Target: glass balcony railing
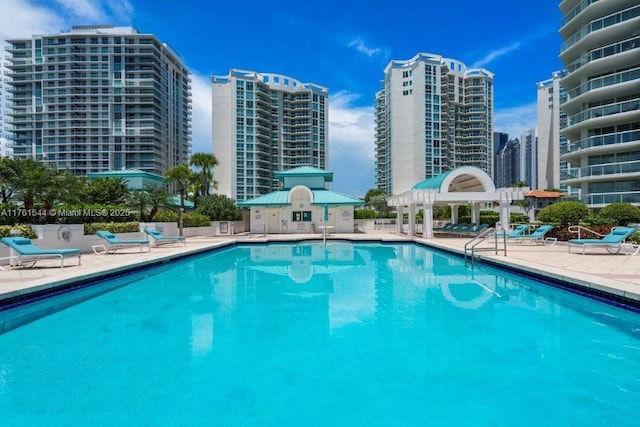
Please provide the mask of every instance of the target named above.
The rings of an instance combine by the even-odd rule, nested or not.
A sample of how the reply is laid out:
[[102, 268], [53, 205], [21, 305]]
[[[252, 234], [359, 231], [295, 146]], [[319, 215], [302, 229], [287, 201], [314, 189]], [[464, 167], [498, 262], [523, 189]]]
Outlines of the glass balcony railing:
[[612, 134], [594, 136], [574, 142], [567, 142], [567, 145], [561, 147], [561, 154], [565, 154], [589, 148], [604, 146], [635, 141], [640, 141], [640, 131], [635, 130]]
[[640, 98], [632, 100], [601, 106], [591, 108], [588, 110], [577, 114], [569, 118], [569, 127], [590, 119], [613, 115], [628, 112], [636, 111], [640, 110]]
[[600, 0], [584, 0], [577, 5], [562, 18], [560, 22], [561, 27], [574, 18], [585, 9], [585, 8]]
[[568, 92], [567, 93], [567, 100], [569, 100], [577, 97], [592, 90], [610, 86], [630, 81], [635, 81], [640, 80], [640, 68], [637, 68], [630, 70], [602, 77], [591, 80], [584, 84]]
[[640, 6], [636, 6], [620, 12], [606, 16], [606, 17], [593, 21], [581, 28], [578, 32], [561, 44], [561, 52], [563, 52], [570, 47], [591, 33], [640, 16]]
[[567, 66], [566, 69], [570, 75], [585, 65], [593, 61], [629, 51], [629, 50], [636, 49], [640, 46], [640, 37], [634, 37], [634, 38], [621, 42], [593, 50], [580, 57]]
[[581, 168], [577, 168], [566, 171], [565, 175], [565, 179], [581, 179], [624, 174], [637, 174], [640, 170], [640, 161], [632, 161], [628, 162], [612, 163], [597, 165], [593, 165]]
[[636, 192], [622, 192], [600, 193], [594, 193], [581, 197], [582, 202], [588, 205], [607, 205], [613, 203], [619, 202], [626, 203], [633, 203], [635, 204], [640, 203], [640, 191]]

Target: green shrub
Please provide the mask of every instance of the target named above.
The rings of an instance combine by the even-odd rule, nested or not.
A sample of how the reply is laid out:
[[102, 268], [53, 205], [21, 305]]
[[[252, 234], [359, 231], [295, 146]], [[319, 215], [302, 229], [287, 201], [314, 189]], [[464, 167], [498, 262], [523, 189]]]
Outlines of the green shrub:
[[139, 222], [116, 223], [113, 222], [95, 223], [84, 224], [84, 235], [91, 235], [95, 234], [99, 230], [106, 230], [114, 233], [139, 232]]
[[373, 219], [377, 218], [377, 214], [375, 210], [370, 208], [359, 208], [354, 211], [354, 218], [357, 219]]
[[509, 221], [513, 224], [527, 224], [531, 221], [530, 220], [529, 216], [525, 214], [517, 212], [510, 212]]
[[22, 224], [15, 224], [13, 225], [0, 225], [0, 238], [5, 237], [12, 237], [11, 230], [16, 229], [20, 230], [20, 236], [32, 239], [38, 238], [37, 234], [30, 226]]
[[610, 204], [601, 209], [597, 216], [603, 221], [607, 221], [614, 225], [625, 226], [631, 223], [635, 223], [640, 222], [640, 207], [635, 206], [628, 203], [619, 202]]
[[561, 226], [572, 225], [578, 225], [583, 219], [588, 217], [589, 213], [588, 207], [584, 203], [573, 201], [567, 201], [553, 204], [541, 209], [538, 215], [538, 219], [540, 222], [553, 224]]
[[183, 227], [195, 227], [210, 226], [211, 222], [208, 216], [202, 214], [196, 213], [186, 213], [183, 217]]
[[[211, 222], [208, 216], [202, 214], [189, 212], [183, 215], [183, 227], [193, 227], [210, 226]], [[157, 213], [154, 218], [154, 222], [165, 222], [178, 223], [179, 219], [179, 213], [174, 211], [166, 210]]]
[[224, 195], [218, 194], [207, 196], [201, 196], [198, 200], [198, 205], [195, 212], [206, 216], [212, 221], [236, 221], [242, 219], [242, 209], [235, 205], [233, 200]]
[[154, 217], [154, 222], [172, 222], [177, 223], [179, 219], [179, 213], [174, 211], [168, 210], [162, 210], [164, 211], [159, 211]]

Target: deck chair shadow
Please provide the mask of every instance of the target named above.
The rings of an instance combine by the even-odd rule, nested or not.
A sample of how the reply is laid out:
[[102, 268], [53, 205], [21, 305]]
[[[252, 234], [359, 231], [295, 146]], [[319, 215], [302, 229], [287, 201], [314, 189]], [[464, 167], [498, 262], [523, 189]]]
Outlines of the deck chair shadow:
[[552, 225], [541, 225], [529, 235], [525, 234], [517, 236], [513, 239], [516, 243], [533, 243], [541, 245], [547, 244], [549, 245], [553, 245], [557, 242], [557, 238], [549, 237], [545, 236], [555, 227]]
[[149, 236], [152, 243], [152, 246], [157, 247], [162, 245], [179, 244], [186, 245], [186, 240], [184, 236], [165, 236], [159, 231], [155, 229], [151, 228], [145, 228], [144, 232]]
[[637, 231], [635, 228], [627, 227], [616, 227], [607, 235], [600, 239], [571, 239], [567, 241], [570, 253], [572, 247], [582, 247], [582, 254], [585, 255], [587, 247], [601, 248], [606, 249], [607, 252], [611, 254], [618, 254], [623, 248], [626, 239]]
[[11, 258], [17, 258], [18, 266], [25, 267], [30, 267], [34, 265], [37, 260], [44, 258], [59, 258], [61, 263], [61, 268], [64, 268], [64, 259], [68, 257], [78, 257], [78, 265], [81, 265], [81, 250], [73, 248], [55, 249], [43, 249], [35, 245], [32, 240], [24, 237], [3, 237], [0, 241], [9, 247], [13, 251]]
[[121, 239], [109, 231], [105, 230], [99, 230], [95, 234], [105, 241], [105, 244], [99, 245], [94, 245], [93, 248], [94, 253], [99, 254], [113, 253], [114, 252], [121, 249], [139, 246], [141, 253], [144, 247], [147, 247], [147, 251], [150, 251], [150, 243], [148, 239]]

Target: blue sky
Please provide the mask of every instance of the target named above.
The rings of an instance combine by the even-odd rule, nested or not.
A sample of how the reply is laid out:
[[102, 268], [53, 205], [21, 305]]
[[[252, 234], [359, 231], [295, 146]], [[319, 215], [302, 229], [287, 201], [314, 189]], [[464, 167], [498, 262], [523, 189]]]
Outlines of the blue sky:
[[536, 83], [547, 79], [562, 66], [558, 56], [561, 40], [558, 33], [560, 19], [559, 0], [516, 1], [512, 0], [458, 1], [410, 0], [404, 2], [335, 0], [308, 2], [282, 0], [231, 2], [213, 1], [130, 0], [0, 0], [0, 35], [2, 39], [68, 30], [73, 25], [102, 24], [132, 26], [144, 33], [152, 33], [173, 47], [193, 73], [193, 152], [211, 152], [210, 79], [211, 74], [226, 74], [232, 68], [284, 74], [303, 82], [309, 82], [328, 87], [330, 92], [329, 168], [334, 174], [333, 190], [360, 197], [374, 185], [374, 93], [379, 90], [384, 68], [390, 60], [406, 60], [421, 52], [437, 54], [462, 61], [469, 67], [483, 67], [495, 74], [495, 130], [519, 137], [522, 131], [536, 126]]

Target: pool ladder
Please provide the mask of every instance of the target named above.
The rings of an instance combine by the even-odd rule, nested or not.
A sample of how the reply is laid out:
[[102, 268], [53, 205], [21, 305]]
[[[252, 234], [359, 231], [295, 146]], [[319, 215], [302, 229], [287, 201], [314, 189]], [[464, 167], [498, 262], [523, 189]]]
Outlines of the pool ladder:
[[[501, 249], [506, 257], [507, 253], [506, 232], [502, 227], [497, 230], [491, 227], [484, 230], [467, 242], [466, 242], [464, 247], [465, 263], [466, 264], [468, 255], [471, 260], [471, 266], [473, 267], [476, 252], [485, 251], [494, 251], [497, 256]], [[478, 245], [493, 236], [493, 245], [488, 247], [477, 248]]]

